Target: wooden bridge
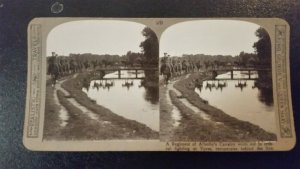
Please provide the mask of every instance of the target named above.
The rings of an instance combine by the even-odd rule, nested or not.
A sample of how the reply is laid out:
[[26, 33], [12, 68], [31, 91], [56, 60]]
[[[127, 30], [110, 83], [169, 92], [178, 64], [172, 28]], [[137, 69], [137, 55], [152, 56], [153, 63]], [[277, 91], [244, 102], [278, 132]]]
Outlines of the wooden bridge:
[[[139, 71], [158, 71], [158, 68], [154, 67], [147, 67], [143, 68], [139, 67], [136, 67], [132, 68], [100, 68], [95, 71], [104, 73], [102, 79], [108, 79], [106, 80], [112, 79], [110, 80], [119, 79], [144, 79], [144, 77], [139, 77], [138, 74], [139, 76]], [[135, 76], [133, 77], [122, 77], [121, 71], [133, 71]], [[118, 77], [104, 77], [106, 73], [107, 72], [118, 72]]]
[[[256, 77], [251, 77], [251, 72], [264, 71], [271, 71], [271, 69], [269, 68], [234, 68], [236, 69], [232, 68], [230, 69], [226, 68], [228, 69], [208, 69], [208, 71], [213, 72], [230, 72], [230, 78], [224, 78], [219, 80], [255, 80], [258, 78]], [[240, 71], [247, 72], [247, 78], [234, 78], [234, 72], [236, 71]]]

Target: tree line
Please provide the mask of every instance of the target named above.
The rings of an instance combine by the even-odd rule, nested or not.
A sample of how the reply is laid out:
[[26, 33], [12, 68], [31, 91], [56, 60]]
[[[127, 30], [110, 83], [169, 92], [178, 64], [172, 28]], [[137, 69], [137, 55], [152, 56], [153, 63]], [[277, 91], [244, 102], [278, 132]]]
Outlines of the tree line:
[[76, 54], [72, 53], [67, 56], [61, 56], [52, 51], [52, 55], [47, 57], [47, 74], [54, 76], [56, 78], [60, 76], [90, 69], [95, 69], [99, 67], [104, 68], [108, 67], [125, 66], [125, 67], [132, 66], [147, 66], [149, 67], [154, 66], [158, 66], [158, 40], [154, 32], [150, 28], [146, 27], [140, 32], [146, 39], [140, 43], [141, 52], [133, 52], [129, 51], [123, 55], [119, 55], [101, 54], [103, 55], [87, 53], [81, 54]]
[[210, 68], [229, 67], [227, 66], [234, 67], [258, 67], [271, 68], [271, 43], [270, 38], [267, 32], [264, 28], [260, 28], [256, 30], [255, 34], [258, 38], [258, 41], [253, 44], [253, 48], [255, 49], [255, 53], [248, 53], [241, 51], [239, 55], [235, 56], [229, 55], [217, 55], [195, 54], [184, 54], [181, 56], [171, 56], [164, 52], [164, 57], [162, 57], [160, 61], [162, 65], [165, 63], [170, 64], [171, 67], [176, 64], [181, 64], [181, 66], [189, 65], [193, 65], [193, 67], [197, 67], [197, 69], [204, 68]]

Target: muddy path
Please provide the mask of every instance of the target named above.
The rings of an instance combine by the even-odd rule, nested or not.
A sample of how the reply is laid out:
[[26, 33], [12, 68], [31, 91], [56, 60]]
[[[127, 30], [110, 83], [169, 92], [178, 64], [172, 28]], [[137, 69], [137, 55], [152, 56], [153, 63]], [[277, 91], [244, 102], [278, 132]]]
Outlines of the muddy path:
[[[199, 115], [199, 117], [205, 119], [203, 120], [207, 120], [211, 121], [211, 120], [210, 116], [200, 109], [192, 104], [187, 99], [183, 97], [182, 93], [174, 87], [174, 84], [178, 82], [179, 80], [179, 79], [172, 81], [168, 84], [167, 89], [168, 87], [167, 91], [174, 91], [176, 95], [177, 98], [179, 98], [179, 101], [184, 105], [187, 107], [188, 107], [193, 110], [193, 113]], [[180, 80], [185, 80], [191, 75], [189, 74], [187, 75], [186, 75], [182, 78]], [[170, 96], [170, 93], [169, 94]]]
[[[56, 85], [55, 86], [54, 93], [55, 97], [54, 95], [55, 100], [58, 99], [58, 91], [62, 92], [64, 96], [65, 97], [66, 97], [68, 102], [73, 106], [81, 111], [81, 113], [91, 120], [94, 120], [102, 124], [110, 124], [112, 123], [108, 121], [104, 121], [99, 118], [97, 114], [91, 111], [87, 108], [79, 103], [74, 98], [70, 97], [70, 93], [62, 87], [62, 83], [69, 79], [63, 79], [65, 80], [58, 81]], [[60, 114], [59, 118], [60, 116], [63, 125], [61, 126], [66, 126], [68, 122], [68, 113], [65, 107], [57, 100], [56, 104], [57, 103], [60, 108], [61, 106]], [[78, 74], [76, 74], [71, 77], [72, 78], [76, 78]]]
[[[193, 116], [193, 118], [201, 119], [205, 123], [209, 123], [213, 124], [217, 126], [223, 125], [223, 123], [214, 121], [210, 118], [210, 115], [209, 115], [202, 110], [195, 106], [188, 100], [184, 97], [183, 96], [182, 92], [175, 88], [174, 85], [179, 81], [183, 81], [187, 79], [190, 75], [191, 74], [188, 74], [183, 76], [177, 77], [171, 80], [170, 81], [167, 85], [161, 86], [161, 99], [161, 105], [163, 108], [167, 106], [170, 108], [167, 110], [162, 110], [165, 111], [169, 111], [167, 112], [160, 112], [162, 113], [169, 114], [168, 120], [164, 116], [165, 120], [164, 121], [169, 124], [168, 125], [164, 124], [161, 125], [167, 127], [167, 129], [162, 129], [160, 130], [166, 131], [161, 134], [161, 138], [164, 140], [175, 140], [179, 138], [184, 137], [185, 130], [183, 126], [186, 126], [186, 117], [187, 113]], [[164, 134], [164, 133], [168, 133], [169, 134]], [[181, 136], [178, 135], [183, 135]]]

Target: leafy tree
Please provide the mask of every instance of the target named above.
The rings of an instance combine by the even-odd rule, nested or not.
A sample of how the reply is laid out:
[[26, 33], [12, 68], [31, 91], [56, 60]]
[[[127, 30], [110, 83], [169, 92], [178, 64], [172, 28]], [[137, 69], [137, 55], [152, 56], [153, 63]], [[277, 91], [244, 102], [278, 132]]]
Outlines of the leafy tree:
[[107, 65], [108, 67], [109, 62], [106, 60], [102, 60], [102, 63], [106, 69]]
[[254, 43], [253, 47], [255, 48], [258, 58], [259, 64], [263, 66], [271, 66], [271, 43], [270, 38], [267, 32], [264, 28], [259, 28], [255, 33], [255, 34], [259, 39], [258, 41]]
[[252, 64], [256, 63], [257, 57], [257, 55], [253, 53], [245, 53], [243, 50], [237, 57], [238, 61], [240, 66], [245, 66], [254, 65]]
[[[253, 46], [256, 50], [259, 63], [262, 66], [271, 68], [271, 43], [270, 38], [266, 30], [262, 28], [259, 28], [255, 33], [255, 34], [259, 39]], [[258, 78], [255, 82], [256, 87], [258, 88], [260, 92], [259, 97], [260, 100], [268, 105], [272, 105], [273, 103], [273, 96], [272, 91], [273, 93], [272, 82], [272, 73], [270, 72], [258, 71]]]
[[141, 64], [142, 61], [140, 60], [141, 56], [141, 55], [140, 53], [136, 53], [129, 51], [128, 51], [126, 55], [126, 60], [128, 61], [128, 65], [129, 63], [132, 67], [134, 64]]
[[141, 42], [140, 46], [142, 49], [144, 53], [144, 57], [145, 61], [146, 64], [151, 65], [157, 66], [158, 65], [159, 55], [159, 50], [158, 39], [156, 35], [149, 27], [145, 27], [142, 32], [143, 35], [146, 39], [142, 42]]

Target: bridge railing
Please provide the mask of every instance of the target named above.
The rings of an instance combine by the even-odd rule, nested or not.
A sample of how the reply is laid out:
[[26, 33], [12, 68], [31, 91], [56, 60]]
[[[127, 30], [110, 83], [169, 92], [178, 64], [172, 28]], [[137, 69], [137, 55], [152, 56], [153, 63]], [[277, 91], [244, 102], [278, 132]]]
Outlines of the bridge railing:
[[269, 68], [217, 68], [213, 69], [206, 69], [209, 71], [271, 71], [271, 69]]
[[[158, 68], [156, 67], [147, 67], [141, 68], [141, 67], [139, 68], [135, 67], [131, 68], [130, 67], [126, 68], [100, 68], [95, 71], [96, 72], [103, 72], [102, 80], [103, 79], [144, 79], [144, 77], [139, 77], [139, 73], [141, 73], [138, 71], [158, 71]], [[121, 71], [134, 71], [135, 77], [122, 77], [122, 75]], [[113, 72], [118, 72], [118, 76], [116, 77], [104, 77], [106, 71]]]
[[143, 67], [137, 68], [138, 67], [131, 68], [127, 67], [129, 68], [99, 68], [95, 70], [98, 71], [117, 71], [121, 70], [119, 71], [126, 70], [154, 70], [154, 71], [159, 69], [156, 67], [147, 67], [141, 68]]

